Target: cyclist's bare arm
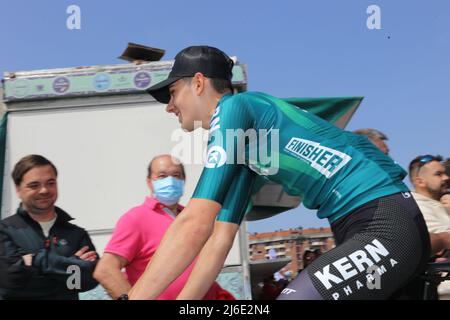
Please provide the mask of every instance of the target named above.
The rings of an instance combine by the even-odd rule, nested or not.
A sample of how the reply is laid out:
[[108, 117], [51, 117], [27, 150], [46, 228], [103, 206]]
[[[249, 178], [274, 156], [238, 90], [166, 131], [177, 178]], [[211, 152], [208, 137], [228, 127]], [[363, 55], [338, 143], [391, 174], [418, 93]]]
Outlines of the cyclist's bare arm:
[[121, 271], [128, 263], [127, 259], [119, 255], [111, 253], [106, 252], [102, 257], [98, 263], [94, 272], [94, 278], [106, 289], [108, 293], [113, 299], [117, 299], [121, 294], [128, 292], [131, 288], [130, 284], [124, 275]]
[[129, 298], [134, 300], [153, 299], [157, 298], [190, 264], [198, 254], [213, 231], [214, 223], [216, 216], [222, 207], [217, 202], [205, 199], [191, 199], [189, 203], [170, 226], [164, 236], [160, 244], [158, 249], [143, 274], [133, 287], [129, 293]]
[[238, 224], [226, 222], [218, 221], [215, 224], [213, 233], [203, 248], [187, 283], [177, 298], [180, 300], [198, 300], [203, 298], [219, 274], [224, 264], [226, 258], [232, 246], [236, 234], [239, 228]]

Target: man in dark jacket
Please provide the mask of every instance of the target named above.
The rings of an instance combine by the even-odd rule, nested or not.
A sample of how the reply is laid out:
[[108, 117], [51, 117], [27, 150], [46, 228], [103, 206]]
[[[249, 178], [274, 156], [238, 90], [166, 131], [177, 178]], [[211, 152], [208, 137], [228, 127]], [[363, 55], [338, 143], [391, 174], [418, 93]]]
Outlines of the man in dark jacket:
[[74, 300], [78, 299], [78, 293], [94, 288], [98, 284], [92, 276], [98, 257], [87, 231], [69, 222], [73, 219], [65, 212], [54, 205], [58, 196], [57, 185], [57, 169], [48, 159], [38, 155], [30, 155], [23, 158], [15, 165], [12, 175], [16, 188], [17, 195], [22, 200], [16, 214], [0, 221], [0, 299], [45, 299]]

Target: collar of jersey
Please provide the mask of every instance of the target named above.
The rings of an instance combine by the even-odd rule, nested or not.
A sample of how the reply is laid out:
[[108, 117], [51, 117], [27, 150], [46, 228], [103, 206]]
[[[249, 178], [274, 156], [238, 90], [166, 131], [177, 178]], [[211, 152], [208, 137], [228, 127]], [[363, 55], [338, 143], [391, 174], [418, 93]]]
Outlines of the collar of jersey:
[[229, 98], [233, 96], [233, 94], [231, 93], [227, 93], [223, 95], [219, 101], [218, 105], [219, 105], [223, 102]]
[[[215, 109], [215, 112], [219, 106], [220, 105], [229, 98], [233, 96], [233, 94], [231, 93], [226, 93], [228, 94], [224, 94], [220, 99]], [[211, 118], [211, 122], [215, 117], [215, 116]]]

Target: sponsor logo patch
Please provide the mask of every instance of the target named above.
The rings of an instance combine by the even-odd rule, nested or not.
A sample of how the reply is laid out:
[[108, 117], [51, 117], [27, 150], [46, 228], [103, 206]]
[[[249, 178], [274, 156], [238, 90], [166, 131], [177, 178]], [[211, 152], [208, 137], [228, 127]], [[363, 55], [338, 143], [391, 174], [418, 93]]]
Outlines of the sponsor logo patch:
[[319, 143], [294, 137], [285, 145], [284, 149], [288, 152], [296, 157], [308, 162], [311, 166], [313, 168], [329, 179], [347, 164], [352, 158], [348, 155], [342, 152], [323, 146]]

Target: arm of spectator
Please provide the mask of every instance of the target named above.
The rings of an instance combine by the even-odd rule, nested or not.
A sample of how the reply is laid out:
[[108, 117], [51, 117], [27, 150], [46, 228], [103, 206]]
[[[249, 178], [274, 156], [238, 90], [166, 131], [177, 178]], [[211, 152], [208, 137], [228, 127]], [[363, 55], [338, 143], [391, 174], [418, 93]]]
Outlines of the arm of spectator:
[[[72, 275], [75, 269], [70, 268], [76, 267], [78, 268], [80, 277], [80, 289], [76, 289], [80, 292], [91, 290], [97, 286], [98, 282], [94, 279], [93, 274], [96, 264], [98, 260], [94, 245], [92, 243], [89, 236], [85, 230], [80, 245], [83, 247], [73, 255], [68, 257], [57, 254], [54, 250], [41, 249], [33, 258], [32, 264], [43, 274], [47, 274], [61, 281], [67, 281], [68, 277]], [[50, 246], [55, 246], [52, 242]]]
[[440, 200], [443, 205], [446, 209], [449, 215], [450, 215], [450, 194], [446, 194], [442, 196]]
[[80, 259], [86, 261], [95, 261], [97, 258], [97, 253], [94, 251], [89, 251], [89, 246], [84, 246], [73, 255], [77, 256]]
[[23, 251], [18, 245], [14, 243], [8, 234], [0, 227], [0, 287], [11, 289], [25, 287], [33, 276], [37, 271], [31, 264], [32, 255]]
[[123, 257], [119, 255], [111, 253], [104, 253], [104, 254], [98, 263], [94, 272], [94, 277], [107, 291], [111, 297], [115, 300], [121, 296], [121, 295], [129, 292], [131, 288], [130, 284], [121, 271], [129, 262]]
[[[81, 269], [82, 274], [81, 283], [81, 292], [90, 290], [94, 288], [98, 285], [98, 282], [94, 279], [93, 274], [94, 271], [99, 259], [96, 249], [88, 233], [85, 230], [80, 246], [87, 247], [86, 252], [84, 252], [79, 256], [78, 256], [80, 260], [87, 262]], [[77, 252], [75, 255], [77, 256]]]
[[200, 254], [193, 270], [186, 284], [176, 299], [181, 300], [198, 300], [203, 298], [216, 279], [222, 268], [226, 258], [233, 244], [236, 233], [239, 229], [239, 225], [233, 223], [218, 221], [216, 220], [213, 233], [204, 246]]
[[431, 252], [432, 256], [433, 256], [446, 249], [450, 249], [450, 233], [448, 232], [442, 232], [438, 233], [430, 233], [431, 248]]

